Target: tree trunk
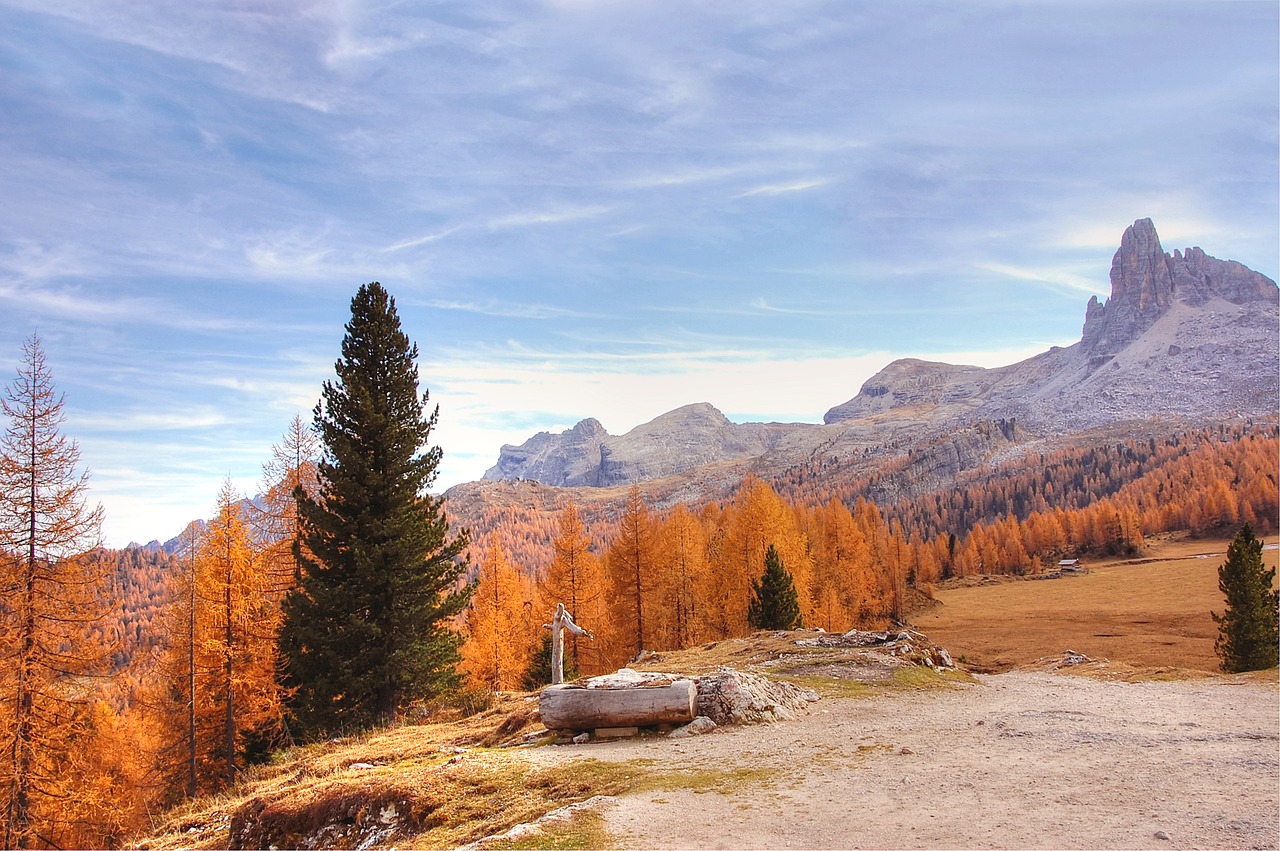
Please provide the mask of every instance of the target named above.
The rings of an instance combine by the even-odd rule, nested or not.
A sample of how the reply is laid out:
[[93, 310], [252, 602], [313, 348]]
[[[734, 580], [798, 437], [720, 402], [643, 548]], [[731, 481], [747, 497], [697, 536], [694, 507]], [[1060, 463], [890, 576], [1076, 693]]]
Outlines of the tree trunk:
[[225, 647], [226, 657], [224, 665], [226, 688], [226, 696], [224, 740], [227, 784], [231, 786], [235, 780], [235, 755], [236, 729], [234, 707], [234, 674], [233, 661], [234, 637], [232, 619], [232, 584], [233, 578], [230, 553], [227, 553], [227, 571], [225, 597], [226, 617], [225, 636]]
[[584, 730], [613, 727], [650, 726], [665, 723], [687, 723], [695, 718], [697, 691], [693, 680], [683, 679], [661, 687], [604, 688], [591, 689], [569, 686], [551, 686], [542, 691], [539, 701], [539, 712], [543, 724], [549, 729]]

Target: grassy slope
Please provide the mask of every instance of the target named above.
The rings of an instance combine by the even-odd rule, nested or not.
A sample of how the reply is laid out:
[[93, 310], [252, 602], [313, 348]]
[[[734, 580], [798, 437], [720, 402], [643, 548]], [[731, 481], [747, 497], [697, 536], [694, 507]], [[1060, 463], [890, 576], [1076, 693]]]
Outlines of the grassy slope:
[[[1174, 667], [1207, 672], [1219, 671], [1213, 645], [1218, 631], [1209, 613], [1223, 611], [1223, 598], [1217, 587], [1217, 568], [1224, 561], [1228, 540], [1168, 539], [1156, 542], [1141, 559], [1088, 563], [1089, 574], [1054, 580], [1009, 582], [941, 589], [934, 594], [942, 605], [913, 617], [913, 624], [958, 658], [962, 657], [976, 670], [1003, 671], [1070, 650], [1143, 668]], [[1276, 568], [1278, 551], [1264, 550], [1264, 563]]]

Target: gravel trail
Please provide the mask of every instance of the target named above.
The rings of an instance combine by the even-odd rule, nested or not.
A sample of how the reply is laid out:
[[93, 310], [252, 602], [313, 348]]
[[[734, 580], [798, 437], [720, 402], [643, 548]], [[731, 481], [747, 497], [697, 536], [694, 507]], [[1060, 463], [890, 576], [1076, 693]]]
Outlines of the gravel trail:
[[621, 796], [604, 810], [608, 830], [628, 848], [1280, 848], [1280, 689], [1277, 684], [1222, 677], [1196, 681], [1124, 683], [1045, 673], [1013, 672], [981, 677], [976, 685], [863, 699], [822, 699], [802, 719], [777, 724], [719, 730], [709, 735], [679, 740], [653, 738], [544, 749], [542, 758], [656, 759], [668, 765], [728, 769], [743, 766], [775, 769], [769, 781], [745, 784], [732, 794], [663, 792]]

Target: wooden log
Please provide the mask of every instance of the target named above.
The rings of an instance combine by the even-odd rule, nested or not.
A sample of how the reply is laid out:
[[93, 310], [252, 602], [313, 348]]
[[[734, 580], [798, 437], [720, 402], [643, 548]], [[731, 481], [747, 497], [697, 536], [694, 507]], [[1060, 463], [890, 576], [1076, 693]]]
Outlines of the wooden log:
[[544, 688], [539, 699], [539, 714], [542, 722], [548, 729], [585, 730], [604, 728], [651, 726], [664, 723], [687, 723], [695, 717], [697, 690], [693, 680], [682, 679], [661, 687], [603, 688], [591, 689], [561, 685]]

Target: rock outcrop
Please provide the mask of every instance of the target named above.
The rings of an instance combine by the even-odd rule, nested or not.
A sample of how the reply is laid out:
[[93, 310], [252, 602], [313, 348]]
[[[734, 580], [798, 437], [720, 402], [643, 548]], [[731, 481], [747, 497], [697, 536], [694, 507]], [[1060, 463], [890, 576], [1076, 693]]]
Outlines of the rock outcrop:
[[697, 715], [709, 719], [719, 726], [743, 724], [772, 723], [796, 718], [820, 697], [816, 692], [786, 682], [770, 680], [756, 674], [724, 668], [714, 673], [697, 677]]
[[1164, 252], [1152, 221], [1148, 218], [1137, 221], [1126, 230], [1113, 260], [1110, 275], [1112, 294], [1103, 306], [1094, 296], [1087, 306], [1082, 339], [1083, 348], [1092, 355], [1115, 355], [1134, 342], [1178, 302], [1198, 308], [1216, 298], [1238, 306], [1275, 297], [1276, 283], [1237, 262], [1220, 260], [1206, 254], [1199, 247], [1187, 248], [1185, 254], [1177, 250], [1171, 255]]
[[595, 418], [587, 418], [557, 435], [541, 431], [519, 446], [503, 445], [497, 464], [485, 473], [484, 480], [504, 480], [524, 478], [559, 486], [579, 485], [584, 486], [600, 486], [601, 482], [594, 477], [601, 465], [602, 445], [609, 436], [603, 425]]
[[962, 404], [981, 400], [982, 393], [990, 387], [984, 379], [990, 371], [974, 366], [960, 366], [909, 358], [894, 361], [866, 382], [857, 396], [845, 403], [829, 410], [823, 418], [826, 424], [868, 417], [895, 409], [932, 408], [940, 404]]

